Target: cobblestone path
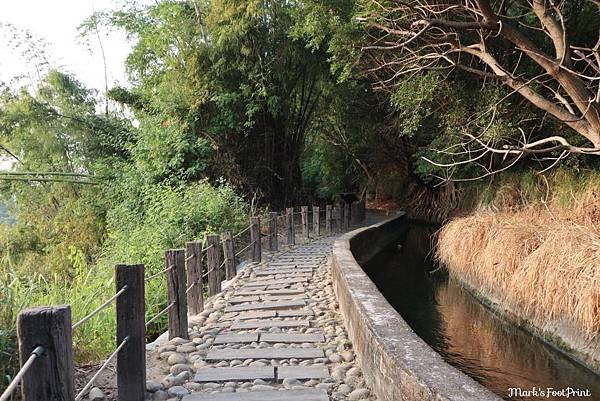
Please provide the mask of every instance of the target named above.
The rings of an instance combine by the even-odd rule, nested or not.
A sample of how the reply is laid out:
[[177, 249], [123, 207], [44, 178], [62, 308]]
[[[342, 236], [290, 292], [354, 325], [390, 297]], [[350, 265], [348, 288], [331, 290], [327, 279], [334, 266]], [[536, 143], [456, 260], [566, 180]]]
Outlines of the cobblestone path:
[[269, 261], [250, 265], [239, 273], [222, 293], [209, 302], [202, 313], [192, 318], [190, 325], [190, 340], [175, 338], [159, 347], [157, 351], [159, 358], [168, 363], [170, 373], [161, 381], [148, 381], [148, 400], [219, 401], [322, 401], [337, 400], [360, 401], [375, 400], [366, 386], [341, 317], [333, 290], [329, 266], [330, 255], [334, 237], [325, 237], [272, 256]]

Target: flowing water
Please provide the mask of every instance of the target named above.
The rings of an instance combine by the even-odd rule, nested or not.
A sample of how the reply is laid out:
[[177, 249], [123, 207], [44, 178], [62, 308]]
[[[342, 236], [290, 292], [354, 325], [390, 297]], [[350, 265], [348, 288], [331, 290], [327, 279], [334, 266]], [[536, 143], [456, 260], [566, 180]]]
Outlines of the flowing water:
[[[412, 225], [407, 233], [405, 239], [381, 252], [362, 267], [390, 303], [418, 335], [448, 362], [507, 400], [600, 400], [600, 376], [573, 361], [535, 337], [503, 320], [481, 304], [434, 263], [430, 255], [430, 239], [434, 228], [420, 225]], [[548, 387], [558, 391], [563, 389], [588, 390], [591, 395], [585, 393], [571, 394], [568, 398], [559, 393], [549, 394]], [[534, 393], [519, 393], [512, 389], [518, 388]]]

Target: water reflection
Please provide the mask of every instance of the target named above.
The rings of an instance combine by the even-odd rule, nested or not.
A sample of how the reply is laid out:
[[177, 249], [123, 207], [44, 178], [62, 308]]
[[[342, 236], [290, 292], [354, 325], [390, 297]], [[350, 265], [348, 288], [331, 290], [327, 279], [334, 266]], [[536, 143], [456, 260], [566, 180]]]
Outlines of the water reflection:
[[570, 387], [583, 390], [587, 389], [592, 393], [591, 397], [571, 395], [568, 400], [600, 400], [600, 377], [561, 354], [526, 332], [504, 321], [482, 305], [465, 290], [435, 265], [430, 255], [430, 240], [435, 228], [430, 226], [414, 225], [400, 242], [402, 246], [393, 246], [379, 254], [365, 266], [365, 270], [391, 304], [403, 317], [416, 333], [449, 362], [507, 400], [566, 400], [566, 397], [539, 394], [522, 396], [508, 394], [511, 387], [531, 391], [534, 387], [546, 391], [549, 386], [556, 390]]

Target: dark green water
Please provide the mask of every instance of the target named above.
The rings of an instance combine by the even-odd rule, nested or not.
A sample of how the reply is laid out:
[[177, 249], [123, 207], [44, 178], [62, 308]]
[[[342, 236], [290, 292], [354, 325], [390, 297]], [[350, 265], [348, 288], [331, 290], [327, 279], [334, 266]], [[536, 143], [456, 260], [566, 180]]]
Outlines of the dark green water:
[[[448, 362], [507, 400], [600, 400], [600, 377], [562, 354], [535, 337], [496, 316], [441, 270], [430, 273], [439, 267], [429, 258], [431, 239], [434, 228], [414, 225], [409, 230], [400, 247], [395, 245], [383, 251], [363, 267], [385, 297], [417, 334]], [[570, 388], [589, 391], [592, 395], [540, 395], [541, 391], [547, 392], [548, 387], [557, 390]], [[511, 394], [510, 388], [519, 388], [530, 391], [535, 388], [538, 395]]]

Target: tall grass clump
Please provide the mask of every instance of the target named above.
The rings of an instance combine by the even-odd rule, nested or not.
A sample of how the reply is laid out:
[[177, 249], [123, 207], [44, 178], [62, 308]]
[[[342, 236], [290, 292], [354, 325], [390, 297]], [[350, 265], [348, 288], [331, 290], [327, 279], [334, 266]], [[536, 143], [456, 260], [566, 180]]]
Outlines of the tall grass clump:
[[441, 229], [438, 239], [437, 256], [450, 272], [486, 293], [491, 294], [501, 302], [539, 326], [549, 321], [569, 321], [590, 338], [598, 335], [600, 330], [600, 180], [597, 175], [576, 181], [566, 179], [560, 171], [548, 181], [541, 178], [547, 186], [544, 197], [532, 200], [530, 192], [519, 194], [519, 189], [513, 189], [512, 203], [507, 202], [507, 194], [511, 192], [509, 186], [499, 193], [502, 205], [487, 204], [486, 210], [480, 210], [469, 216], [453, 219]]

